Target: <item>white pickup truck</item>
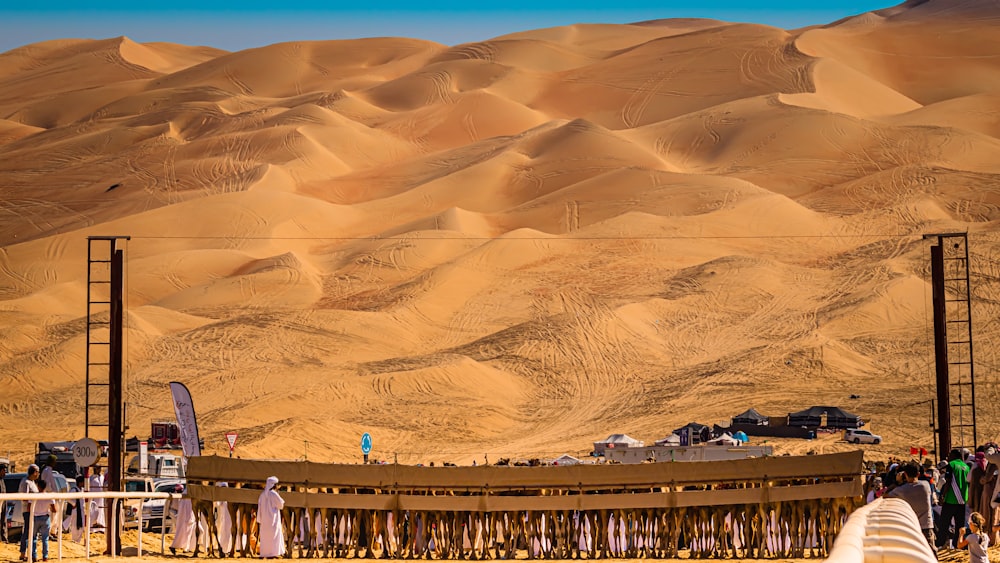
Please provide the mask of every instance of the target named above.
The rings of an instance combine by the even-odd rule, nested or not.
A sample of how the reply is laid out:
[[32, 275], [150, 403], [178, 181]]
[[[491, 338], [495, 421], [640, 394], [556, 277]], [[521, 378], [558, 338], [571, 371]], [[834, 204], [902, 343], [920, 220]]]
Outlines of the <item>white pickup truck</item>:
[[[124, 487], [127, 492], [178, 492], [178, 488], [183, 489], [185, 484], [185, 479], [169, 478], [162, 479], [149, 477], [127, 477], [124, 482]], [[164, 499], [150, 499], [142, 501], [142, 513], [144, 530], [149, 531], [161, 527], [163, 521]], [[130, 500], [125, 503], [125, 510], [124, 527], [129, 528], [138, 526], [138, 514], [139, 500]]]

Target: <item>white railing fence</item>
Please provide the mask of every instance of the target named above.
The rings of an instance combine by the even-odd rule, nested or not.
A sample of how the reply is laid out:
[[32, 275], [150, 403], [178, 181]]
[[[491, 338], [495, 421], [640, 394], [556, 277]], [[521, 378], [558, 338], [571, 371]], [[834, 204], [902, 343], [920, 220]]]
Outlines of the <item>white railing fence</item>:
[[880, 498], [854, 511], [850, 516], [838, 535], [826, 561], [832, 563], [933, 563], [938, 560], [927, 543], [913, 510], [908, 503], [900, 499], [890, 498]]
[[[67, 501], [102, 499], [139, 500], [137, 513], [138, 523], [137, 556], [142, 557], [143, 511], [143, 501], [153, 499], [179, 499], [182, 495], [174, 493], [128, 492], [98, 492], [46, 493], [14, 493], [0, 494], [0, 501], [12, 502], [29, 501], [30, 507], [29, 513], [33, 515], [35, 501], [50, 499], [57, 501], [58, 508], [52, 528], [56, 531], [58, 540], [57, 557], [62, 560], [63, 542], [62, 521]], [[89, 560], [91, 555], [90, 544], [91, 524], [89, 514], [89, 508], [84, 506], [84, 536], [86, 556]], [[29, 542], [34, 542], [34, 518], [29, 516], [23, 524], [21, 534], [28, 534]], [[116, 557], [118, 549], [116, 542], [118, 535], [113, 533], [107, 533], [108, 545], [112, 557]], [[118, 526], [121, 509], [119, 504], [119, 509], [111, 511], [111, 521], [105, 530], [113, 530]], [[161, 554], [164, 549], [167, 514], [169, 506], [165, 506], [161, 524]], [[29, 545], [27, 552], [28, 563], [32, 563], [32, 550]], [[20, 508], [15, 506], [15, 512], [19, 512]]]

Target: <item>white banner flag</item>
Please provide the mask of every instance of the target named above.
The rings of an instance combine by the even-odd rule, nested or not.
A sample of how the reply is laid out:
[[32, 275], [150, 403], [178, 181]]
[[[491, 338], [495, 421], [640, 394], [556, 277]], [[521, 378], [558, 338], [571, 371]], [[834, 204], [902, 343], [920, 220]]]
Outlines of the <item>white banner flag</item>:
[[200, 456], [200, 442], [196, 418], [190, 393], [184, 384], [179, 382], [171, 382], [170, 386], [178, 425], [183, 452], [186, 457]]

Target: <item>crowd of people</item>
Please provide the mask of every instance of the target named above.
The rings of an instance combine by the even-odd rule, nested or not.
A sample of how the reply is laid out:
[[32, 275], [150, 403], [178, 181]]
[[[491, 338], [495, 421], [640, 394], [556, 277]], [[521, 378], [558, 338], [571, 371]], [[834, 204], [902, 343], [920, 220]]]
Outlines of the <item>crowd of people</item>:
[[986, 547], [997, 542], [1000, 531], [1000, 503], [997, 496], [1000, 491], [997, 486], [1000, 473], [1000, 449], [993, 443], [978, 447], [974, 453], [963, 449], [953, 449], [946, 460], [935, 464], [928, 458], [922, 463], [890, 459], [888, 464], [869, 472], [865, 485], [866, 502], [871, 502], [880, 497], [903, 499], [912, 507], [930, 547], [935, 552], [941, 549], [968, 549], [971, 563], [988, 563]]
[[[70, 531], [73, 541], [81, 541], [84, 528], [84, 518], [89, 518], [92, 531], [103, 533], [106, 519], [103, 499], [92, 499], [86, 503], [79, 500], [67, 504], [61, 516], [56, 501], [49, 499], [41, 499], [34, 501], [19, 501], [23, 525], [19, 548], [21, 561], [26, 561], [29, 541], [33, 561], [48, 561], [49, 539], [53, 532], [53, 523], [60, 524], [59, 517], [63, 517], [61, 530]], [[48, 457], [42, 469], [37, 464], [29, 464], [25, 477], [20, 481], [17, 492], [27, 494], [50, 492], [64, 492], [56, 478], [55, 467], [57, 460], [54, 455]], [[94, 473], [89, 480], [89, 491], [104, 491], [104, 476], [97, 466]], [[74, 480], [78, 490], [84, 490], [86, 478], [79, 476]], [[6, 476], [7, 466], [0, 466], [0, 477]], [[28, 521], [32, 521], [33, 535], [28, 533]], [[39, 545], [41, 549], [41, 558], [37, 557]], [[3, 530], [6, 534], [6, 526], [0, 526]], [[0, 488], [0, 492], [15, 492], [4, 490]]]

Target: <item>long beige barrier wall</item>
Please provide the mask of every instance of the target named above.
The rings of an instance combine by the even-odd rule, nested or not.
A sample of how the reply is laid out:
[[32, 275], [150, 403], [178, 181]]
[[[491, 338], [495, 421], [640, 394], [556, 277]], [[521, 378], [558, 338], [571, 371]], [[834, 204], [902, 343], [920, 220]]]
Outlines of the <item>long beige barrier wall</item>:
[[843, 527], [826, 561], [830, 563], [932, 563], [937, 561], [922, 532], [915, 514], [911, 507], [904, 500], [880, 498], [854, 512]]
[[[846, 518], [861, 503], [861, 451], [818, 456], [764, 458], [710, 462], [686, 462], [631, 465], [428, 467], [393, 465], [349, 465], [202, 457], [188, 460], [188, 490], [195, 512], [214, 522], [213, 502], [225, 502], [235, 529], [220, 532], [231, 539], [234, 553], [253, 556], [253, 518], [262, 485], [268, 476], [278, 476], [280, 493], [286, 502], [283, 518], [289, 550], [297, 547], [299, 555], [415, 557], [510, 558], [525, 550], [530, 558], [676, 557], [686, 549], [695, 557], [738, 557], [742, 558], [824, 556]], [[219, 530], [212, 530], [211, 550], [218, 545]], [[229, 483], [228, 487], [213, 486], [220, 480]]]

